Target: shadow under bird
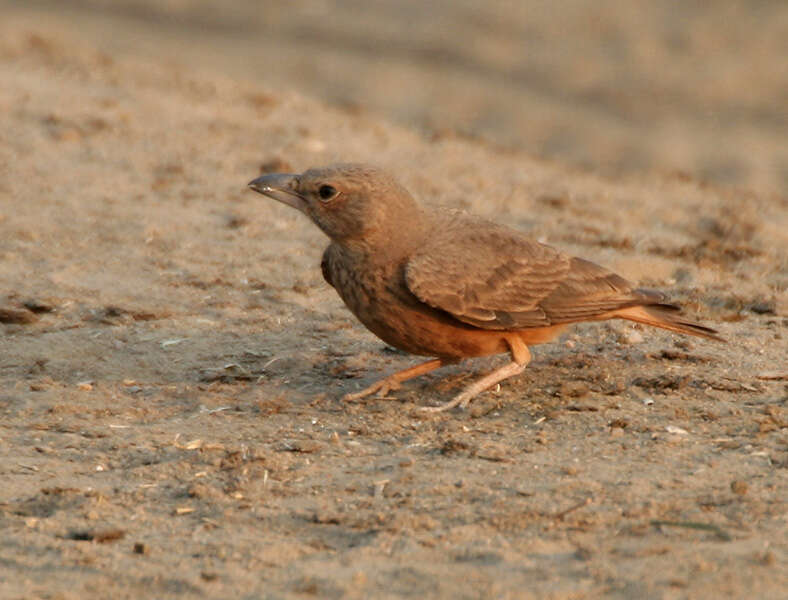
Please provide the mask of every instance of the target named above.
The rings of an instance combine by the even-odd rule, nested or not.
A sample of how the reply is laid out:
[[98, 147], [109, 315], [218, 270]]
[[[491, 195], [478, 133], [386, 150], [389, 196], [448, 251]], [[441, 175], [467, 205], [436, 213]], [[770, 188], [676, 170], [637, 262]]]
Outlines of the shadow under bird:
[[307, 170], [301, 174], [265, 174], [249, 183], [249, 188], [304, 212], [331, 240], [322, 257], [322, 275], [361, 322], [387, 344], [412, 354], [435, 357], [428, 361], [389, 376], [356, 393], [345, 395], [347, 401], [399, 388], [401, 382], [470, 357], [509, 353], [512, 361], [471, 384], [449, 402], [423, 410], [440, 411], [457, 406], [466, 407], [474, 396], [507, 378], [521, 373], [530, 361], [529, 346], [553, 340], [571, 323], [620, 318], [677, 332], [724, 342], [715, 330], [686, 319], [658, 292], [636, 288], [632, 283], [605, 268], [537, 242], [508, 227], [451, 209], [422, 207], [388, 172], [367, 165], [345, 164]]

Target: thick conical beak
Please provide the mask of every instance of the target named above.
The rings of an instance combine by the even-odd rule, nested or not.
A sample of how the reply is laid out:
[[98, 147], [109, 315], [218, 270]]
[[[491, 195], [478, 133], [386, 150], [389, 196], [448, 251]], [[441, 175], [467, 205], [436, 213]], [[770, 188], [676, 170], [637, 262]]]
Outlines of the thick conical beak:
[[290, 206], [304, 212], [307, 205], [306, 201], [296, 190], [298, 176], [294, 174], [277, 174], [266, 174], [251, 181], [248, 185], [253, 190]]

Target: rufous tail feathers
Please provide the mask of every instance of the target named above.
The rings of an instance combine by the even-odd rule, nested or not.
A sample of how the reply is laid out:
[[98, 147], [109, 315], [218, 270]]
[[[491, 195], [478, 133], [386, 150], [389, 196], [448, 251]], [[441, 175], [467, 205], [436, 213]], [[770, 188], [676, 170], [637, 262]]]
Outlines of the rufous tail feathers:
[[661, 328], [679, 333], [697, 336], [721, 342], [727, 341], [718, 335], [716, 330], [699, 324], [685, 318], [680, 313], [680, 309], [673, 305], [660, 303], [656, 304], [634, 306], [623, 308], [614, 312], [613, 316], [652, 326]]

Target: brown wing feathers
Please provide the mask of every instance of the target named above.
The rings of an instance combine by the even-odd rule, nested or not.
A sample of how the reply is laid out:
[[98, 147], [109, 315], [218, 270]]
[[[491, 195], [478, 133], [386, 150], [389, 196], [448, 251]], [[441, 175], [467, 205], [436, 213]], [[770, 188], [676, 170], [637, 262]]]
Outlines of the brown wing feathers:
[[[587, 260], [568, 256], [552, 248], [529, 240], [515, 231], [485, 222], [475, 221], [474, 235], [463, 240], [461, 228], [437, 238], [411, 257], [406, 267], [406, 284], [421, 301], [451, 314], [457, 319], [480, 328], [498, 330], [523, 329], [618, 317], [679, 332], [720, 340], [715, 331], [679, 317], [677, 308], [665, 303], [662, 293], [635, 288], [630, 282], [606, 269]], [[506, 252], [495, 252], [503, 246]]]
[[546, 313], [552, 323], [564, 323], [582, 320], [593, 319], [611, 311], [626, 306], [659, 300], [634, 289], [631, 283], [619, 276], [591, 262], [573, 257], [570, 262], [570, 268], [564, 280], [547, 296], [540, 301], [539, 305]]

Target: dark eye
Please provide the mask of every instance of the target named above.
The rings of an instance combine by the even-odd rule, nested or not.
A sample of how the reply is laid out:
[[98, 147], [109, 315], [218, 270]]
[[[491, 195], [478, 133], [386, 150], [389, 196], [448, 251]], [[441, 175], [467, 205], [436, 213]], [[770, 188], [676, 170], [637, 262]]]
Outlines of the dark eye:
[[329, 185], [322, 185], [318, 190], [318, 194], [321, 200], [327, 201], [333, 198], [338, 195], [338, 191], [333, 186]]

